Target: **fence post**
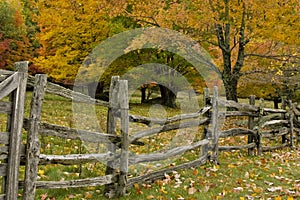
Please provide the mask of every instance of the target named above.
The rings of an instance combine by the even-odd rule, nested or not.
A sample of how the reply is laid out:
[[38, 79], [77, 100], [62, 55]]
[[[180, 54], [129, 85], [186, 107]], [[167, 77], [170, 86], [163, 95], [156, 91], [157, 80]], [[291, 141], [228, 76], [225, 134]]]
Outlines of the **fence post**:
[[13, 200], [17, 200], [18, 194], [19, 172], [20, 161], [21, 149], [22, 131], [23, 125], [23, 119], [25, 99], [26, 91], [27, 80], [28, 62], [24, 61], [15, 63], [15, 67], [18, 71], [18, 85], [17, 89], [13, 93], [13, 108], [11, 124], [9, 147], [8, 166], [7, 172], [6, 191], [6, 199]]
[[[203, 97], [204, 107], [209, 106], [207, 105], [211, 105], [210, 99], [209, 90], [208, 88], [204, 88], [204, 89], [203, 93], [204, 91]], [[209, 138], [208, 133], [208, 124], [204, 125], [203, 135], [202, 139], [207, 139]], [[209, 148], [208, 144], [202, 146], [202, 150], [201, 154], [203, 155], [208, 153]], [[206, 112], [204, 115], [205, 117], [210, 118], [210, 116], [209, 112]]]
[[212, 150], [212, 160], [214, 160], [214, 162], [219, 163], [218, 156], [218, 141], [219, 137], [218, 128], [218, 90], [217, 86], [214, 86], [213, 96], [212, 103], [213, 108], [212, 119], [212, 141], [213, 145]]
[[128, 84], [127, 80], [120, 80], [119, 83], [119, 102], [121, 114], [121, 137], [122, 139], [121, 144], [121, 148], [120, 169], [120, 174], [118, 184], [117, 192], [117, 196], [124, 196], [126, 193], [127, 176], [128, 172], [128, 166], [129, 146], [129, 132], [128, 134], [129, 128], [129, 116], [128, 112], [129, 108], [128, 91]]
[[39, 136], [39, 126], [42, 109], [43, 100], [44, 100], [45, 89], [47, 82], [47, 78], [45, 74], [40, 74], [35, 76], [35, 82], [33, 94], [31, 102], [30, 113], [29, 124], [29, 128], [27, 137], [26, 154], [25, 176], [24, 185], [23, 200], [30, 200], [34, 199], [36, 188], [36, 182], [38, 169], [40, 149], [40, 144], [38, 134]]
[[[13, 114], [9, 114], [7, 115], [6, 128], [6, 132], [9, 133], [11, 132], [12, 115]], [[6, 177], [2, 179], [2, 189], [1, 187], [2, 191], [0, 192], [5, 193], [6, 189], [7, 179], [7, 177]], [[11, 93], [7, 96], [9, 96], [9, 101], [11, 104], [12, 105], [13, 105], [14, 99], [14, 93]], [[11, 105], [11, 113], [13, 112], [12, 111], [13, 107]]]
[[[249, 116], [248, 119], [248, 128], [249, 130], [253, 130], [254, 126], [254, 118], [253, 116]], [[249, 104], [251, 105], [255, 105], [255, 95], [251, 95], [249, 98]], [[248, 135], [248, 144], [253, 143], [254, 138], [253, 135]], [[253, 152], [254, 148], [249, 148], [248, 151], [248, 155], [253, 156], [254, 153]]]
[[261, 142], [262, 138], [261, 131], [262, 133], [263, 117], [264, 101], [265, 100], [261, 98], [260, 100], [259, 107], [259, 113], [257, 133], [257, 147], [258, 155], [261, 155], [262, 153], [262, 144]]
[[294, 135], [294, 126], [293, 122], [294, 116], [293, 109], [293, 105], [291, 100], [288, 101], [289, 105], [289, 115], [290, 131], [290, 147], [292, 148], [294, 147], [294, 143], [293, 139]]
[[[286, 96], [282, 96], [282, 103], [281, 108], [284, 110], [286, 110], [287, 104], [286, 106], [287, 101], [287, 97]], [[286, 141], [286, 135], [283, 135], [282, 138], [282, 143], [283, 145]], [[282, 119], [286, 119], [286, 114], [282, 114]]]
[[292, 125], [294, 125], [294, 128], [297, 128], [295, 131], [297, 132], [295, 135], [297, 144], [299, 144], [300, 142], [300, 127], [298, 128], [298, 125], [299, 127], [298, 123], [300, 122], [300, 118], [299, 117], [300, 115], [296, 113], [298, 104], [294, 104], [293, 106], [295, 110], [295, 111], [293, 110], [294, 117], [294, 121], [292, 121], [296, 123]]
[[[118, 110], [118, 97], [119, 87], [118, 83], [119, 79], [119, 76], [112, 76], [111, 81], [109, 93], [109, 105], [107, 117], [107, 133], [109, 134], [116, 135], [116, 113]], [[104, 194], [106, 196], [110, 197], [115, 195], [115, 183], [111, 183], [113, 184], [109, 184], [105, 185]], [[116, 175], [116, 172], [114, 166], [114, 162], [116, 161], [108, 161], [107, 164], [106, 169], [106, 173], [104, 174], [108, 175], [111, 174]], [[107, 147], [109, 152], [110, 150], [114, 155], [116, 152], [116, 145], [112, 143], [109, 143]]]

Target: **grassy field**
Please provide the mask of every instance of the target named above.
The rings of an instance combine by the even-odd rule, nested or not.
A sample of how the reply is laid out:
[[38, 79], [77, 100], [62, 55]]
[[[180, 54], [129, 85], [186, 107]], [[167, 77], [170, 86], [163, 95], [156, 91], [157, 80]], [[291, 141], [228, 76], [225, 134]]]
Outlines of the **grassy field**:
[[[246, 151], [220, 152], [220, 165], [215, 165], [209, 162], [202, 166], [195, 168], [176, 171], [170, 174], [166, 174], [164, 179], [150, 183], [136, 184], [133, 188], [128, 191], [128, 195], [119, 199], [159, 199], [174, 200], [193, 199], [197, 200], [220, 199], [235, 199], [239, 200], [250, 199], [264, 199], [285, 200], [300, 199], [300, 146], [297, 144], [296, 148], [292, 150], [288, 148], [278, 151], [264, 153], [262, 156], [248, 156]], [[40, 166], [38, 174], [40, 180], [67, 180], [90, 177], [94, 177], [104, 175], [105, 165], [102, 163], [90, 163], [88, 164], [67, 166], [59, 165], [54, 165]], [[73, 127], [75, 126], [72, 114], [72, 101], [53, 95], [46, 95], [43, 110], [42, 121]], [[105, 199], [103, 196], [103, 187], [89, 187], [85, 188], [37, 190], [36, 199], [50, 200], [83, 199]], [[91, 151], [90, 145], [79, 141], [77, 141], [44, 136], [40, 138], [42, 148], [40, 153], [47, 154], [58, 154], [87, 153]], [[159, 105], [142, 105], [138, 103], [140, 97], [136, 96], [131, 97], [130, 113], [153, 117], [162, 117], [173, 116], [180, 113], [183, 108], [175, 109], [166, 108]], [[131, 151], [135, 153], [144, 153], [153, 152], [166, 147], [171, 144], [176, 146], [179, 141], [174, 140], [174, 135], [179, 134], [175, 132], [169, 132], [142, 140], [147, 144], [143, 147], [132, 146]], [[166, 161], [139, 165], [130, 167], [130, 173], [132, 176], [142, 174], [152, 170], [158, 169], [164, 166], [175, 165], [186, 161], [195, 159], [199, 152], [196, 150]], [[105, 132], [106, 126], [106, 117], [107, 109], [98, 106], [96, 110], [100, 126]], [[235, 126], [241, 126], [245, 125], [245, 118], [232, 118], [224, 123], [224, 128], [229, 128]], [[230, 145], [239, 144], [247, 140], [243, 137], [223, 139], [220, 144]], [[131, 124], [129, 128], [131, 133], [148, 127], [141, 125]], [[28, 93], [26, 111], [26, 116], [28, 116], [31, 93]], [[89, 130], [95, 130], [93, 123], [86, 122], [86, 128]], [[202, 129], [197, 129], [196, 133], [193, 134], [195, 138], [201, 137]], [[185, 129], [183, 137], [187, 137], [193, 130]], [[105, 151], [104, 147], [99, 144], [97, 151]], [[246, 102], [249, 100], [240, 100]]]

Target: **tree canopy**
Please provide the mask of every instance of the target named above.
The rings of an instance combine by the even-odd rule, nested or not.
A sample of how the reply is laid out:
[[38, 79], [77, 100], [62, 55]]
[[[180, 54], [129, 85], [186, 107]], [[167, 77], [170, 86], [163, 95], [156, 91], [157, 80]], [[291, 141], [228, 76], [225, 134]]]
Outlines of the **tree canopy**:
[[[263, 84], [265, 79], [274, 80], [271, 84], [264, 85], [268, 88], [276, 88], [282, 93], [282, 84], [287, 84], [282, 76], [290, 76], [297, 77], [299, 70], [299, 49], [300, 41], [299, 4], [298, 0], [275, 0], [271, 1], [267, 0], [258, 1], [250, 0], [169, 0], [165, 1], [139, 0], [74, 0], [68, 1], [58, 0], [54, 1], [36, 0], [7, 1], [1, 0], [0, 5], [0, 54], [1, 58], [0, 67], [7, 68], [15, 61], [27, 59], [32, 60], [35, 67], [44, 72], [54, 81], [65, 84], [73, 84], [77, 73], [84, 60], [97, 45], [108, 38], [123, 31], [143, 27], [159, 27], [174, 30], [186, 35], [196, 41], [209, 52], [218, 68], [224, 84], [227, 98], [237, 100], [237, 95], [247, 95], [243, 88], [255, 84], [259, 81]], [[143, 63], [153, 61], [171, 66], [173, 68], [179, 65], [172, 62], [173, 55], [165, 51], [139, 51], [119, 59], [115, 65], [110, 68], [108, 77], [119, 70], [122, 74], [126, 68], [137, 66], [134, 62], [138, 56], [152, 59], [145, 59]], [[189, 69], [187, 62], [181, 62], [181, 69], [177, 68], [180, 73], [186, 73], [185, 69]], [[260, 96], [268, 95], [260, 91], [252, 90]], [[199, 82], [195, 76], [193, 83]], [[293, 73], [286, 73], [292, 69]]]
[[14, 62], [19, 60], [23, 58], [28, 58], [26, 50], [27, 41], [26, 34], [23, 24], [23, 19], [21, 13], [13, 8], [10, 4], [4, 1], [0, 1], [0, 68], [10, 68]]

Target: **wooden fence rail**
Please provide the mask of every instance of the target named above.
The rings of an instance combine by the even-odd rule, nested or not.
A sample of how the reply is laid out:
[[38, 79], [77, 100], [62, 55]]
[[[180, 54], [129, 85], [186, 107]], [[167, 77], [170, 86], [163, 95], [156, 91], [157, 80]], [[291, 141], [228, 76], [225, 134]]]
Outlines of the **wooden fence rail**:
[[3, 177], [2, 186], [2, 190], [0, 194], [0, 199], [17, 200], [18, 196], [18, 190], [19, 172], [20, 160], [22, 149], [21, 147], [23, 119], [24, 111], [25, 97], [27, 78], [28, 62], [19, 62], [15, 64], [15, 68], [18, 72], [10, 72], [3, 70], [0, 71], [1, 78], [0, 87], [0, 100], [9, 95], [9, 103], [2, 103], [2, 107], [1, 112], [7, 113], [6, 129], [6, 133], [1, 133], [1, 139], [2, 143], [0, 153], [1, 157], [0, 168], [0, 173]]
[[[135, 115], [129, 113], [128, 84], [126, 80], [121, 80], [117, 77], [112, 77], [109, 95], [109, 102], [100, 101], [83, 94], [75, 92], [52, 83], [47, 82], [45, 75], [28, 76], [28, 85], [34, 86], [29, 119], [25, 119], [20, 113], [17, 117], [21, 122], [16, 127], [19, 135], [21, 124], [28, 133], [26, 145], [20, 145], [16, 152], [10, 149], [12, 145], [20, 143], [20, 139], [13, 141], [10, 128], [0, 134], [0, 160], [9, 159], [8, 163], [0, 162], [0, 176], [4, 176], [6, 184], [1, 195], [0, 199], [16, 199], [18, 187], [18, 166], [20, 162], [25, 163], [25, 179], [19, 183], [19, 188], [23, 188], [23, 200], [29, 200], [34, 199], [36, 189], [84, 187], [105, 185], [105, 195], [110, 197], [115, 196], [122, 196], [126, 194], [126, 190], [134, 184], [144, 181], [152, 181], [159, 178], [163, 178], [165, 174], [176, 170], [203, 165], [210, 157], [214, 162], [219, 163], [218, 155], [220, 151], [227, 151], [247, 149], [250, 155], [259, 154], [264, 151], [282, 148], [288, 146], [293, 147], [296, 134], [300, 131], [299, 120], [300, 108], [289, 100], [281, 109], [265, 108], [263, 100], [259, 101], [259, 106], [255, 106], [255, 97], [251, 96], [248, 104], [243, 104], [218, 98], [218, 88], [214, 87], [212, 97], [207, 89], [204, 90], [204, 107], [195, 113], [183, 114], [165, 119], [156, 119]], [[76, 129], [40, 121], [41, 112], [44, 96], [46, 92], [65, 97], [74, 101], [103, 106], [108, 108], [107, 117], [107, 133], [102, 133]], [[164, 151], [137, 155], [129, 153], [131, 145], [146, 145], [141, 141], [145, 138], [152, 137], [163, 132], [199, 126], [204, 126], [204, 138], [186, 145], [172, 148]], [[58, 164], [69, 165], [87, 163], [90, 162], [107, 162], [105, 176], [64, 181], [37, 181], [38, 165]], [[40, 153], [39, 135], [53, 136], [68, 139], [105, 144], [108, 151], [103, 153], [95, 154], [82, 154], [48, 155]], [[160, 161], [196, 149], [201, 150], [197, 159], [175, 166], [171, 166], [139, 176], [128, 178], [128, 170], [129, 166], [147, 162]], [[25, 87], [13, 82], [20, 79], [23, 85], [26, 79], [23, 71], [18, 76], [9, 71], [0, 70], [0, 94], [1, 98], [18, 88]], [[221, 119], [242, 116], [247, 118], [248, 127], [239, 127], [226, 130], [220, 129]], [[248, 136], [247, 144], [236, 146], [219, 146], [220, 140], [226, 137]], [[5, 113], [9, 116], [17, 113], [13, 107], [16, 103], [0, 101], [0, 113]], [[129, 123], [140, 123], [148, 126], [147, 130], [142, 130], [135, 133], [129, 133]], [[263, 146], [263, 140], [280, 137], [283, 143], [278, 146]], [[11, 158], [12, 153], [18, 156], [17, 160]], [[25, 97], [25, 89], [19, 91]], [[120, 131], [116, 131], [118, 125], [120, 125]], [[13, 124], [10, 117], [8, 121]], [[120, 118], [120, 124], [116, 123]], [[12, 181], [8, 180], [9, 175]], [[14, 167], [14, 172], [10, 166]]]
[[[26, 120], [24, 126], [30, 136], [28, 137], [26, 159], [26, 170], [24, 183], [20, 183], [20, 187], [24, 186], [24, 194], [23, 199], [31, 199], [34, 197], [36, 188], [57, 188], [78, 187], [102, 185], [106, 185], [115, 182], [114, 175], [108, 175], [100, 177], [66, 181], [36, 181], [38, 165], [53, 164], [59, 164], [70, 165], [78, 163], [108, 161], [116, 159], [114, 154], [110, 152], [99, 154], [80, 154], [58, 155], [44, 155], [39, 153], [39, 140], [38, 135], [42, 133], [48, 135], [53, 135], [64, 138], [80, 139], [85, 138], [89, 141], [107, 143], [112, 142], [117, 143], [118, 141], [122, 147], [124, 136], [122, 137], [111, 134], [97, 133], [86, 131], [73, 129], [71, 128], [39, 122], [44, 93], [48, 91], [55, 94], [66, 97], [71, 98], [70, 95], [75, 95], [67, 89], [63, 90], [58, 90], [60, 86], [55, 86], [45, 82], [46, 78], [37, 75], [32, 99], [30, 119]], [[92, 103], [89, 101], [84, 101], [84, 99], [79, 99], [86, 103]], [[76, 102], [79, 95], [75, 93]], [[129, 120], [128, 115], [122, 118]], [[102, 106], [107, 106], [108, 104], [101, 103]], [[128, 123], [122, 126], [124, 127], [128, 127]], [[119, 90], [117, 94], [122, 94]], [[82, 135], [88, 136], [86, 137], [82, 137]], [[127, 176], [126, 172], [123, 176]], [[51, 89], [49, 91], [49, 84]]]

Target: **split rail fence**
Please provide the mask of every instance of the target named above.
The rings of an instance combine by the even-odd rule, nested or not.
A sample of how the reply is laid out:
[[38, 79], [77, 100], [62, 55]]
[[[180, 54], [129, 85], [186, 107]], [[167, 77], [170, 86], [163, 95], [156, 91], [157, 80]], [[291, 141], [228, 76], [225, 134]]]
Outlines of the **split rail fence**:
[[[21, 154], [24, 154], [24, 149], [21, 144], [22, 138], [22, 127], [25, 99], [26, 88], [27, 78], [27, 62], [20, 62], [15, 64], [16, 72], [8, 71], [4, 70], [0, 70], [0, 113], [5, 114], [6, 120], [6, 124], [5, 131], [0, 133], [0, 177], [2, 177], [2, 195], [0, 192], [0, 200], [5, 199], [16, 200], [18, 195], [19, 170]], [[7, 100], [4, 98], [8, 96]]]
[[[8, 199], [13, 200], [17, 199], [18, 189], [23, 189], [23, 200], [29, 200], [34, 199], [36, 189], [85, 187], [105, 185], [105, 195], [109, 197], [125, 195], [127, 189], [137, 183], [151, 181], [162, 178], [171, 171], [202, 165], [209, 159], [218, 162], [218, 151], [226, 151], [248, 149], [249, 155], [260, 154], [264, 151], [271, 150], [288, 146], [293, 147], [297, 132], [299, 137], [299, 117], [300, 110], [298, 106], [290, 101], [283, 100], [283, 109], [272, 109], [263, 107], [263, 99], [259, 101], [259, 106], [255, 106], [255, 97], [251, 96], [248, 104], [242, 104], [231, 101], [223, 100], [218, 96], [218, 90], [216, 86], [211, 97], [209, 91], [205, 89], [204, 100], [206, 104], [199, 112], [179, 115], [165, 119], [153, 119], [146, 117], [129, 114], [128, 84], [126, 80], [121, 80], [117, 77], [112, 78], [109, 95], [109, 102], [100, 101], [49, 82], [47, 82], [45, 75], [28, 76], [28, 82], [26, 73], [27, 62], [15, 63], [22, 66], [18, 72], [0, 71], [1, 77], [7, 78], [0, 83], [0, 98], [4, 97], [14, 90], [12, 97], [12, 103], [0, 102], [0, 111], [8, 114], [8, 127], [6, 133], [1, 133], [0, 144], [0, 174], [3, 178], [2, 194], [0, 194], [0, 200]], [[40, 120], [45, 92], [62, 96], [78, 102], [108, 107], [107, 133], [94, 132], [83, 130], [77, 130], [73, 128], [42, 122]], [[177, 147], [157, 153], [129, 155], [130, 145], [144, 145], [141, 139], [154, 136], [162, 132], [198, 126], [204, 126], [204, 137], [200, 140], [194, 141], [188, 145]], [[101, 161], [107, 163], [106, 175], [99, 177], [61, 181], [41, 181], [37, 180], [38, 169], [39, 165], [57, 164], [70, 165]], [[84, 140], [88, 142], [106, 143], [108, 152], [99, 154], [82, 154], [48, 155], [40, 154], [40, 146], [39, 135], [54, 136], [74, 140]], [[139, 176], [128, 178], [128, 167], [140, 163], [164, 160], [194, 149], [201, 149], [197, 159], [179, 165], [171, 166]], [[227, 130], [219, 130], [220, 119], [234, 116], [244, 116], [248, 118], [248, 128], [235, 128]], [[219, 138], [235, 137], [242, 135], [248, 136], [248, 144], [240, 146], [219, 146]], [[25, 119], [23, 124], [24, 101], [26, 88], [26, 80], [28, 85], [34, 86], [29, 119]], [[134, 134], [129, 133], [129, 123], [140, 123], [148, 125], [160, 125]], [[282, 145], [267, 147], [262, 145], [262, 139], [281, 137]], [[19, 182], [19, 163], [25, 163], [25, 179]], [[22, 126], [27, 132], [27, 141], [26, 145], [21, 146]], [[117, 131], [118, 117], [120, 121], [120, 131]], [[229, 108], [235, 111], [225, 111]], [[14, 80], [19, 80], [17, 85]]]

